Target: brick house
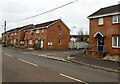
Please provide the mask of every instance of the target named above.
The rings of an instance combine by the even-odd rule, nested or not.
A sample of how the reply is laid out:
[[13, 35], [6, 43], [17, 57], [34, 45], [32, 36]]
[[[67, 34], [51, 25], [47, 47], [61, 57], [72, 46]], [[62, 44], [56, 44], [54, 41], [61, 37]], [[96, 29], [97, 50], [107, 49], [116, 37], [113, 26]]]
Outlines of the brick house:
[[52, 21], [51, 21], [35, 25], [31, 28], [25, 31], [25, 47], [32, 47], [39, 42], [41, 43], [40, 48], [45, 49], [66, 49], [68, 48], [68, 44], [70, 39], [70, 31], [69, 29], [64, 22], [60, 19]]
[[31, 28], [33, 25], [31, 24], [29, 25], [28, 25], [21, 27], [12, 29], [7, 31], [5, 35], [5, 33], [2, 33], [2, 42], [3, 44], [6, 40], [6, 43], [9, 47], [9, 45], [16, 46], [16, 47], [19, 46], [24, 46], [24, 40], [25, 34], [24, 30]]
[[89, 16], [88, 16], [90, 23], [90, 30], [89, 35], [90, 33], [89, 40], [89, 44], [95, 46], [92, 48], [94, 48], [93, 50], [100, 52], [107, 52], [108, 54], [115, 55], [120, 55], [120, 4], [111, 6], [103, 8], [102, 8]]

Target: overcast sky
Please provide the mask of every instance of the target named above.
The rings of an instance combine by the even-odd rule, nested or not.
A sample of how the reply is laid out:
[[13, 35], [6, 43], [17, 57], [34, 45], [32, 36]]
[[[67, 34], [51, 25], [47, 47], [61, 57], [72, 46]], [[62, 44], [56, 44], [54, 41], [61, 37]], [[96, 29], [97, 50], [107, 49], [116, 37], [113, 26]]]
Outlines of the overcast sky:
[[[86, 32], [89, 32], [89, 21], [87, 17], [88, 16], [101, 8], [109, 6], [118, 4], [119, 0], [80, 0], [72, 4], [68, 5], [64, 7], [48, 13], [34, 18], [22, 21], [16, 22], [7, 22], [7, 30], [13, 29], [14, 28], [19, 27], [30, 24], [37, 24], [45, 22], [50, 21], [61, 18], [64, 23], [72, 30], [72, 29], [75, 25], [76, 28], [73, 29], [73, 34], [77, 34], [77, 32], [81, 29]], [[4, 21], [12, 21], [21, 19], [38, 14], [52, 9], [60, 6], [69, 2], [73, 1], [75, 0], [0, 0], [0, 34], [5, 31], [4, 30], [3, 27]]]

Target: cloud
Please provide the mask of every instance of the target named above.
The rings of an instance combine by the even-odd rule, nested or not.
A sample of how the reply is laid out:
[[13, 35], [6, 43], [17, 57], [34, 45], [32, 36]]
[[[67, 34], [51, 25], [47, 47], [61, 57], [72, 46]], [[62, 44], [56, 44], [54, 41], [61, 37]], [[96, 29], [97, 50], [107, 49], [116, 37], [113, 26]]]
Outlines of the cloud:
[[[76, 26], [76, 29], [74, 29], [74, 34], [77, 34], [77, 31], [81, 28], [83, 28], [84, 31], [89, 31], [89, 21], [87, 17], [88, 16], [99, 9], [108, 6], [113, 5], [118, 3], [118, 0], [80, 0], [72, 4], [62, 8], [48, 13], [31, 19], [19, 22], [17, 22], [7, 23], [7, 30], [18, 27], [30, 24], [37, 24], [48, 21], [57, 19], [61, 17], [62, 17], [62, 19], [71, 30], [73, 26]], [[9, 21], [13, 20], [17, 20], [25, 18], [31, 16], [50, 10], [54, 8], [62, 5], [69, 2], [74, 1], [72, 0], [1, 0], [0, 3], [0, 17], [1, 15], [0, 24], [0, 33], [4, 32], [3, 31], [3, 28], [1, 26], [5, 20]]]

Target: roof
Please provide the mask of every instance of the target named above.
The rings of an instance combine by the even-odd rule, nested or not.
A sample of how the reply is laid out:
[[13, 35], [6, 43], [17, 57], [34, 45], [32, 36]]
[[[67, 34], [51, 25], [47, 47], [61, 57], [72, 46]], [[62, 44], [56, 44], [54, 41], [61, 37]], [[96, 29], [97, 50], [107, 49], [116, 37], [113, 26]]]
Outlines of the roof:
[[35, 25], [34, 28], [30, 28], [26, 31], [39, 29], [47, 28], [52, 25], [59, 21], [61, 21], [67, 28], [68, 29], [70, 30], [67, 26], [61, 19], [57, 19], [57, 20], [50, 21], [38, 24]]
[[103, 37], [105, 37], [105, 35], [104, 35], [100, 32], [99, 31], [95, 33], [93, 37], [97, 37], [99, 35]]
[[55, 22], [61, 20], [59, 19], [57, 20], [52, 21], [41, 23], [42, 24], [37, 24], [36, 23], [35, 28], [41, 27], [44, 27], [49, 26], [49, 25], [54, 23]]
[[[12, 29], [11, 29], [5, 32], [14, 32], [25, 28], [26, 27], [31, 26], [29, 25], [33, 25], [34, 24], [31, 24], [27, 25], [20, 27]], [[3, 34], [3, 33], [2, 32], [2, 34]]]
[[102, 15], [112, 13], [120, 12], [120, 4], [116, 4], [118, 5], [115, 5], [103, 8], [100, 9], [94, 13], [88, 16], [89, 17], [100, 15]]
[[72, 37], [76, 38], [80, 38], [81, 36], [85, 36], [89, 37], [89, 35], [70, 35], [71, 39]]

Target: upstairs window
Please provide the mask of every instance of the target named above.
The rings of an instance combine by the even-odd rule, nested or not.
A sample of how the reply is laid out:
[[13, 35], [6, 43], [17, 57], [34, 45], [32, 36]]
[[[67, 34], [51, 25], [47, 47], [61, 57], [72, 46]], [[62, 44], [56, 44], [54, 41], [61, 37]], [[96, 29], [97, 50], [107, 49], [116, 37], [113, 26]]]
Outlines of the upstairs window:
[[44, 33], [44, 29], [42, 29], [42, 33]]
[[59, 28], [61, 28], [61, 25], [56, 26]]
[[14, 32], [14, 35], [16, 35], [16, 32]]
[[120, 36], [116, 36], [112, 37], [112, 47], [119, 48], [120, 48]]
[[31, 29], [30, 34], [33, 34], [33, 31]]
[[39, 33], [40, 31], [41, 30], [36, 30], [36, 33]]
[[103, 25], [103, 18], [99, 18], [98, 21], [98, 25]]
[[112, 17], [112, 23], [120, 23], [120, 15], [116, 15]]
[[61, 34], [62, 34], [62, 30], [59, 30], [58, 33]]

